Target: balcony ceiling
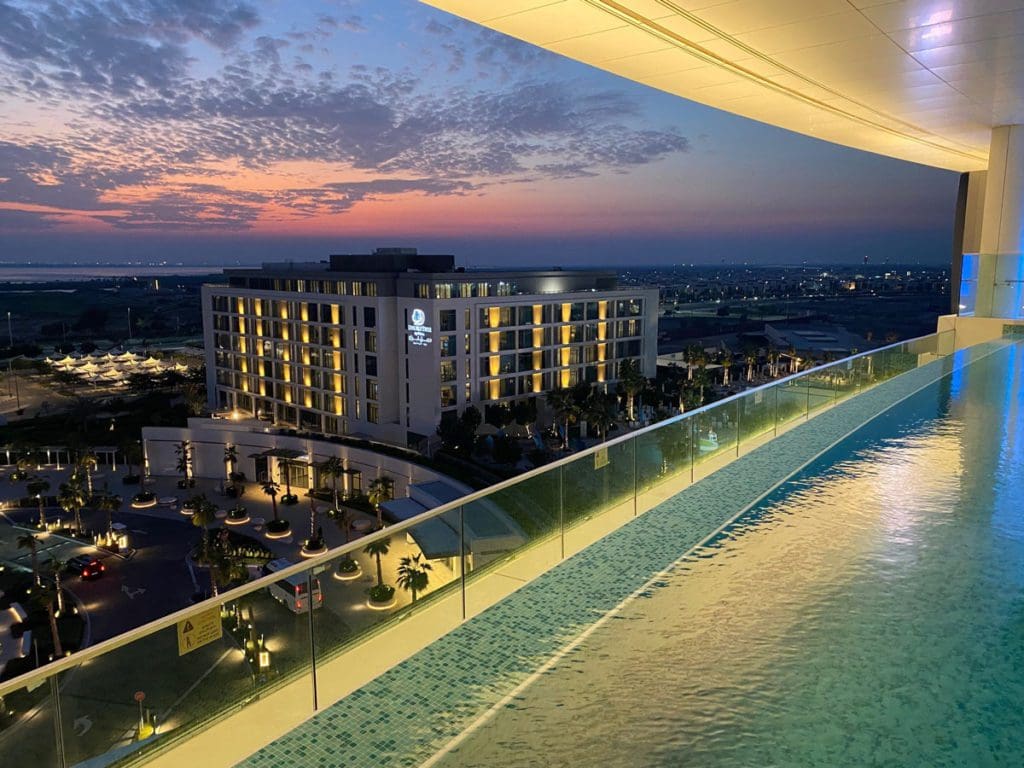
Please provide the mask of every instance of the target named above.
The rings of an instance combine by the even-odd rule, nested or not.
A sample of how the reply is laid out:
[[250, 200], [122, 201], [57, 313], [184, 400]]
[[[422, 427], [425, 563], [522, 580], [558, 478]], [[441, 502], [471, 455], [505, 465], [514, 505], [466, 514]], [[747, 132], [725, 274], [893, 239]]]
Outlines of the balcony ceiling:
[[985, 169], [991, 126], [1024, 123], [1024, 0], [640, 0], [422, 0], [427, 3], [500, 32], [669, 93], [739, 115], [832, 142], [922, 164], [959, 171]]

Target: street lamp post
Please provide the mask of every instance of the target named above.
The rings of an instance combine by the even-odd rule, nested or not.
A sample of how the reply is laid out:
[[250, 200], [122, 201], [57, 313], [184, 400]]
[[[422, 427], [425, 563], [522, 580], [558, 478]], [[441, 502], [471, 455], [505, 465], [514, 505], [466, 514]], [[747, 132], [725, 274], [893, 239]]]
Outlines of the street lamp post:
[[129, 341], [132, 341], [131, 317], [131, 309], [129, 306], [127, 309], [128, 323], [128, 327]]
[[13, 352], [14, 343], [13, 341], [12, 318], [12, 313], [9, 311], [7, 311], [7, 316], [9, 335], [9, 344]]

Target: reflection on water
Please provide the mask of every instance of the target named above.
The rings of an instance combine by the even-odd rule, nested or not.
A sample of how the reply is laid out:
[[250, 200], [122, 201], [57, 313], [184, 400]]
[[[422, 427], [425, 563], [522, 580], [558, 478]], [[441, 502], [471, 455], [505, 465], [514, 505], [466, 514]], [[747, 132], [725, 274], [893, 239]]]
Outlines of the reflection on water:
[[1021, 350], [1012, 347], [915, 396], [899, 409], [865, 428], [783, 487], [703, 551], [682, 562], [662, 586], [632, 604], [442, 760], [443, 766], [940, 766], [1017, 765], [1024, 751], [1024, 460], [1019, 409], [1023, 392]]

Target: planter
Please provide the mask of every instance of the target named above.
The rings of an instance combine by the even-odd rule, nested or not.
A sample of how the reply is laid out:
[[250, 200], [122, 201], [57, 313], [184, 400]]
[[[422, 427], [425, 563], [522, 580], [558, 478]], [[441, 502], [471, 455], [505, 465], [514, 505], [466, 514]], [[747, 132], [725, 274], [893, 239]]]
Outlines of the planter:
[[358, 562], [351, 558], [342, 558], [338, 563], [333, 575], [334, 578], [341, 581], [353, 581], [361, 578], [362, 574], [361, 568]]
[[230, 498], [238, 498], [240, 494], [239, 490], [235, 485], [230, 485], [225, 488], [225, 494]]
[[131, 506], [136, 509], [154, 507], [157, 503], [157, 499], [155, 493], [149, 491], [145, 491], [134, 495], [131, 502]]
[[385, 584], [375, 586], [369, 590], [369, 596], [367, 602], [368, 607], [375, 610], [386, 610], [392, 608], [396, 605], [395, 592], [394, 587]]
[[250, 518], [245, 507], [238, 506], [228, 511], [225, 521], [227, 525], [241, 525], [249, 522]]
[[322, 538], [308, 541], [303, 544], [300, 550], [300, 554], [304, 557], [313, 557], [327, 551], [326, 544]]
[[295, 494], [284, 494], [281, 498], [280, 503], [287, 505], [294, 505], [298, 503], [299, 497]]
[[290, 523], [286, 520], [271, 520], [265, 524], [265, 535], [269, 538], [284, 538], [290, 535]]
[[176, 482], [179, 489], [186, 489], [195, 487], [195, 480], [193, 479], [185, 480], [183, 479]]

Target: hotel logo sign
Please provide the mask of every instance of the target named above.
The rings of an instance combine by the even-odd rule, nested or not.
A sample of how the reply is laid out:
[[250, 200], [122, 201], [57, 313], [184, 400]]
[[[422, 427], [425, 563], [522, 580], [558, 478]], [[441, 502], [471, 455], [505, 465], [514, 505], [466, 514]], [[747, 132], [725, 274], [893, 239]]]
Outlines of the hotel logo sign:
[[410, 322], [407, 326], [408, 336], [408, 342], [414, 346], [424, 347], [430, 344], [432, 340], [432, 328], [426, 325], [426, 313], [421, 308], [414, 308], [410, 314]]

